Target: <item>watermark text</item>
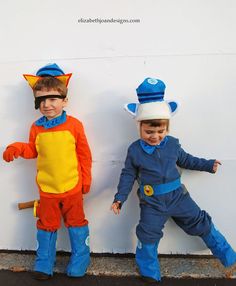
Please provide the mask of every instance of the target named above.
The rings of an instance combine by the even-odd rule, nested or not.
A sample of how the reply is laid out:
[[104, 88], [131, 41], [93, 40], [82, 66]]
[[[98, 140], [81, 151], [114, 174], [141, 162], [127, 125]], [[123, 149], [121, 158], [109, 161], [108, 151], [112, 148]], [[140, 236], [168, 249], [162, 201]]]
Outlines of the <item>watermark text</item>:
[[119, 24], [136, 24], [141, 22], [140, 19], [129, 19], [105, 18], [79, 18], [78, 21], [78, 23], [83, 24], [110, 24], [110, 23], [114, 24], [118, 23]]

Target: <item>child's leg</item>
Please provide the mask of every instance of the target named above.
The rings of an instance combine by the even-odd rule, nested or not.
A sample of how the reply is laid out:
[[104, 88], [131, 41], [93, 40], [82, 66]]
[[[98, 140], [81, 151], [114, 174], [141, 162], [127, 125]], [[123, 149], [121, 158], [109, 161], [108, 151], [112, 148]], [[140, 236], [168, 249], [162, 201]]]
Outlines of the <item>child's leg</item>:
[[51, 232], [38, 229], [37, 235], [38, 247], [36, 254], [36, 258], [34, 267], [34, 271], [42, 273], [45, 273], [46, 275], [38, 275], [34, 277], [40, 280], [50, 278], [46, 276], [48, 275], [51, 276], [53, 275], [53, 269], [55, 261], [56, 251], [56, 246], [57, 232]]
[[161, 280], [160, 266], [159, 263], [157, 250], [158, 246], [158, 242], [151, 244], [142, 243], [139, 241], [136, 249], [136, 253], [135, 257], [137, 266], [138, 266], [141, 276], [147, 279], [159, 281]]
[[37, 279], [46, 279], [53, 275], [53, 269], [55, 261], [56, 255], [56, 248], [57, 230], [60, 226], [60, 212], [58, 199], [51, 199], [40, 197], [40, 204], [37, 209], [37, 214], [39, 218], [37, 224], [38, 229], [37, 234], [38, 248], [36, 254], [36, 258], [35, 262], [34, 271], [39, 272], [35, 277]]
[[200, 209], [198, 205], [195, 202], [190, 196], [188, 192], [184, 193], [182, 193], [178, 200], [177, 204], [173, 206], [172, 210], [170, 210], [170, 213], [173, 219], [187, 234], [195, 236], [200, 236], [206, 234], [210, 231], [211, 225], [212, 224], [210, 215], [205, 211]]
[[140, 241], [136, 249], [136, 262], [140, 272], [141, 276], [146, 277], [144, 278], [149, 278], [155, 281], [161, 281], [160, 265], [159, 265], [157, 249], [159, 241], [163, 235], [162, 230], [166, 221], [169, 217], [164, 216], [159, 212], [155, 209], [148, 205], [144, 204], [140, 204], [141, 210], [141, 215], [139, 223], [136, 229], [136, 233], [139, 240]]
[[88, 225], [80, 227], [69, 227], [68, 229], [70, 238], [72, 255], [71, 255], [69, 263], [67, 267], [67, 275], [73, 277], [80, 277], [84, 276], [90, 263], [90, 258], [89, 237], [89, 232]]
[[88, 222], [85, 218], [83, 207], [82, 194], [78, 192], [78, 194], [70, 196], [62, 200], [62, 213], [65, 221], [65, 225], [68, 229], [71, 245], [71, 252], [72, 252], [69, 263], [67, 269], [67, 276], [78, 277], [84, 276], [87, 269], [90, 263], [89, 233]]
[[181, 202], [177, 205], [175, 210], [172, 212], [172, 216], [175, 222], [187, 233], [191, 235], [200, 236], [215, 256], [220, 260], [223, 265], [227, 267], [233, 265], [236, 261], [236, 254], [235, 252], [228, 243], [222, 234], [218, 231], [215, 228], [208, 213], [200, 209], [197, 204], [193, 201], [188, 192], [182, 195]]
[[201, 236], [201, 237], [211, 251], [212, 251], [213, 255], [217, 257], [225, 267], [227, 267], [231, 266], [236, 263], [236, 253], [232, 248], [223, 235], [217, 230], [216, 229], [213, 223], [210, 232], [206, 235]]

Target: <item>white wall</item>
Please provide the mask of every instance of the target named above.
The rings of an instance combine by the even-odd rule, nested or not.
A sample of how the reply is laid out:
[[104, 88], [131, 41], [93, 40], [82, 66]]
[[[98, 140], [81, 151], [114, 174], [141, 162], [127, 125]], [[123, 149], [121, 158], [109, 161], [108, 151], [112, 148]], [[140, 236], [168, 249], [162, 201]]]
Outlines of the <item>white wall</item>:
[[[135, 189], [123, 207], [121, 216], [116, 216], [109, 210], [116, 188], [128, 145], [138, 136], [134, 121], [124, 112], [122, 107], [125, 103], [137, 101], [135, 89], [145, 77], [151, 76], [161, 78], [167, 84], [166, 99], [178, 100], [181, 108], [171, 123], [171, 134], [179, 137], [185, 150], [195, 155], [222, 160], [222, 165], [217, 174], [183, 171], [183, 180], [194, 199], [213, 216], [215, 223], [236, 249], [236, 235], [234, 221], [236, 214], [235, 170], [236, 170], [235, 100], [236, 50], [235, 30], [236, 22], [236, 2], [232, 0], [121, 0], [117, 1], [47, 0], [36, 1], [28, 0], [1, 1], [0, 20], [0, 74], [0, 114], [1, 154], [7, 144], [16, 141], [27, 141], [30, 124], [41, 115], [34, 110], [31, 90], [22, 77], [22, 73], [34, 73], [40, 67], [50, 62], [56, 62], [67, 72], [74, 72], [69, 87], [70, 103], [66, 111], [83, 121], [93, 155], [93, 184], [91, 192], [85, 198], [85, 207], [87, 216], [90, 222], [91, 240], [91, 251], [96, 252], [134, 252], [136, 243], [135, 228], [139, 218], [138, 202]], [[17, 211], [17, 202], [30, 200], [38, 197], [35, 181], [35, 161], [19, 159], [9, 164], [0, 161], [0, 203], [0, 249], [36, 249], [35, 221], [30, 210]], [[186, 235], [170, 220], [166, 225], [164, 239], [160, 242], [160, 253], [208, 253], [200, 239]], [[80, 24], [76, 21], [81, 18], [122, 19], [140, 19], [140, 24]], [[69, 250], [69, 243], [65, 227], [59, 231], [58, 249]]]

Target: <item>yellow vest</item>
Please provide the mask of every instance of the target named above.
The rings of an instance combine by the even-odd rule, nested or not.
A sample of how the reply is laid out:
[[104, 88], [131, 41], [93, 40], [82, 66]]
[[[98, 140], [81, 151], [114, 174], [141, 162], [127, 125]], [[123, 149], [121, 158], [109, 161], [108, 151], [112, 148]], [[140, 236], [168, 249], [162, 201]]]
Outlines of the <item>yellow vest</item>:
[[58, 131], [39, 133], [36, 137], [35, 145], [38, 153], [37, 166], [37, 182], [43, 192], [59, 194], [64, 193], [72, 189], [77, 185], [79, 180], [78, 169], [78, 162], [76, 152], [76, 148], [75, 139], [73, 135], [67, 130], [62, 131]]

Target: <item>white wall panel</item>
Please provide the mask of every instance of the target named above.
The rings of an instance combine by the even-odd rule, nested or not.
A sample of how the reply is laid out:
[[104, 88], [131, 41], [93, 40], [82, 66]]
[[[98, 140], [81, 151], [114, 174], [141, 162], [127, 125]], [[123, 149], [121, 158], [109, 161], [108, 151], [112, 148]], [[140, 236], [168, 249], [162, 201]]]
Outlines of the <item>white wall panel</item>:
[[[123, 109], [125, 103], [137, 101], [135, 90], [145, 77], [151, 76], [160, 78], [167, 84], [166, 99], [177, 100], [180, 104], [179, 111], [171, 122], [171, 134], [179, 138], [185, 150], [195, 155], [210, 158], [217, 158], [223, 162], [216, 175], [197, 172], [183, 171], [183, 180], [194, 199], [211, 214], [215, 222], [236, 249], [236, 234], [231, 222], [236, 218], [234, 178], [236, 167], [236, 144], [235, 125], [236, 87], [235, 83], [236, 67], [236, 43], [234, 30], [236, 23], [235, 13], [236, 2], [232, 0], [216, 1], [211, 0], [189, 1], [185, 0], [145, 1], [86, 1], [78, 0], [60, 1], [48, 1], [11, 0], [1, 3], [0, 20], [0, 68], [1, 72], [0, 83], [1, 104], [0, 114], [1, 154], [8, 143], [16, 141], [26, 141], [31, 123], [41, 115], [34, 110], [32, 92], [22, 77], [23, 73], [35, 73], [38, 68], [50, 62], [56, 62], [67, 72], [73, 73], [69, 88], [69, 103], [67, 112], [83, 121], [93, 155], [93, 183], [91, 193], [85, 197], [85, 211], [90, 222], [91, 238], [91, 251], [96, 252], [133, 252], [136, 244], [135, 227], [140, 217], [135, 185], [133, 192], [123, 207], [120, 217], [113, 215], [110, 208], [116, 188], [128, 145], [139, 136], [135, 123]], [[0, 249], [35, 249], [35, 221], [30, 210], [17, 211], [17, 202], [31, 200], [38, 197], [35, 181], [35, 160], [19, 159], [9, 164], [0, 160], [0, 203], [0, 222], [1, 228]], [[170, 220], [166, 226], [160, 246], [160, 253], [209, 253], [200, 240], [186, 235]], [[81, 18], [120, 19], [140, 19], [140, 24], [80, 24], [76, 21]], [[59, 231], [58, 249], [69, 250], [69, 243], [65, 227]]]

